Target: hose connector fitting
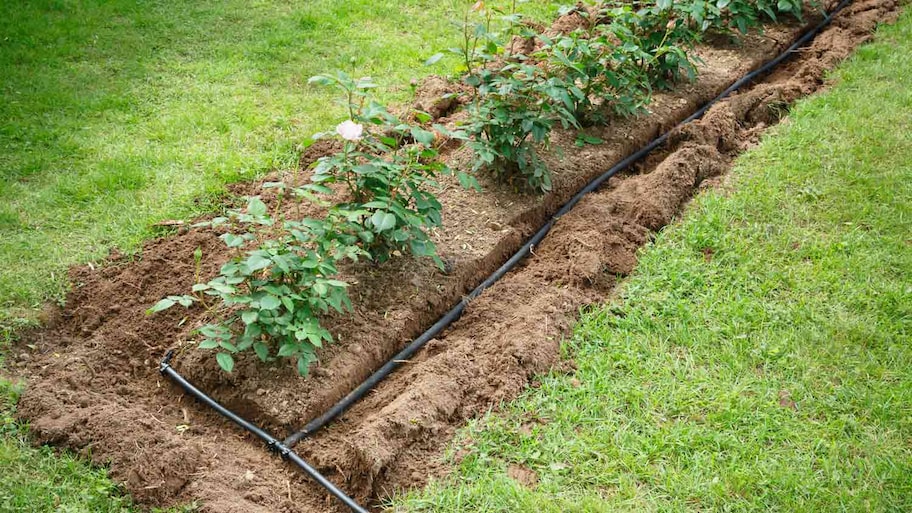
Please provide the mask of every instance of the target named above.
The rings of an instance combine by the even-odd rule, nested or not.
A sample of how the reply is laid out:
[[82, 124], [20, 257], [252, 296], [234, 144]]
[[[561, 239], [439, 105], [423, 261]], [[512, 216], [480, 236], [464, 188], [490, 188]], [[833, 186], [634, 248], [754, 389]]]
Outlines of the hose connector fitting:
[[165, 354], [160, 363], [159, 367], [159, 371], [163, 376], [170, 367], [171, 369], [170, 363], [175, 353], [175, 349], [171, 349]]

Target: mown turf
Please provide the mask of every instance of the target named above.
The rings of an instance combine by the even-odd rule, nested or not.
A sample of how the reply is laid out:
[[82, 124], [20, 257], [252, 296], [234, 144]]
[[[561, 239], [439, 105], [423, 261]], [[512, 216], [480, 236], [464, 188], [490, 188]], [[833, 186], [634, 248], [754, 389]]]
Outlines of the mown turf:
[[[565, 349], [580, 367], [574, 375], [551, 375], [517, 401], [465, 429], [456, 448], [466, 454], [452, 477], [396, 501], [396, 510], [447, 512], [759, 511], [912, 511], [912, 13], [906, 13], [897, 25], [880, 29], [877, 43], [864, 47], [835, 74], [836, 88], [798, 104], [788, 123], [773, 130], [759, 147], [740, 159], [733, 173], [734, 192], [701, 195], [681, 222], [664, 230], [642, 254], [639, 265], [615, 302], [586, 312]], [[533, 471], [538, 483], [525, 486], [508, 477], [510, 467]]]
[[[304, 139], [337, 123], [341, 112], [331, 91], [305, 84], [310, 75], [341, 69], [372, 76], [387, 89], [382, 96], [391, 101], [407, 100], [409, 79], [447, 70], [446, 63], [428, 69], [422, 64], [431, 54], [455, 45], [460, 33], [450, 22], [471, 3], [466, 0], [370, 0], [285, 2], [277, 0], [130, 1], [39, 0], [27, 2], [0, 2], [0, 190], [0, 325], [31, 317], [45, 300], [62, 298], [68, 265], [102, 257], [113, 247], [129, 252], [155, 232], [151, 225], [160, 220], [187, 217], [213, 208], [226, 183], [242, 180], [271, 169], [293, 167]], [[521, 10], [542, 18], [553, 13], [560, 2], [519, 2]]]

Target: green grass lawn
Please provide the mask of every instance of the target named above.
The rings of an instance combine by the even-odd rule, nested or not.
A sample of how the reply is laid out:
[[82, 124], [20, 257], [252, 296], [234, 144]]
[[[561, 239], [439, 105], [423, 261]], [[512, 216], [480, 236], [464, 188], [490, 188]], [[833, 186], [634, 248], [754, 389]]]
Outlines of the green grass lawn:
[[[154, 233], [151, 225], [160, 220], [186, 217], [213, 209], [226, 183], [248, 179], [267, 170], [294, 166], [301, 143], [312, 134], [332, 126], [341, 116], [330, 91], [305, 84], [313, 74], [341, 69], [375, 77], [386, 89], [385, 100], [406, 101], [409, 79], [448, 69], [424, 67], [425, 58], [457, 43], [458, 30], [450, 24], [468, 4], [468, 0], [370, 0], [285, 2], [274, 0], [127, 1], [42, 0], [26, 2], [0, 2], [0, 224], [0, 325], [9, 326], [33, 315], [44, 301], [61, 299], [66, 287], [66, 270], [70, 265], [103, 257], [112, 246], [130, 252]], [[520, 4], [522, 11], [538, 17], [551, 16], [561, 2], [550, 0]]]
[[[477, 421], [460, 435], [468, 454], [450, 478], [396, 501], [397, 510], [448, 512], [757, 511], [912, 511], [912, 13], [907, 12], [897, 25], [880, 29], [877, 43], [865, 46], [833, 76], [839, 85], [796, 106], [788, 123], [771, 130], [762, 145], [740, 159], [733, 172], [734, 192], [703, 194], [679, 223], [668, 228], [642, 253], [639, 265], [615, 302], [586, 312], [565, 348], [580, 368], [573, 376], [549, 376], [502, 412]], [[507, 476], [511, 464], [534, 471], [539, 483], [527, 488]]]

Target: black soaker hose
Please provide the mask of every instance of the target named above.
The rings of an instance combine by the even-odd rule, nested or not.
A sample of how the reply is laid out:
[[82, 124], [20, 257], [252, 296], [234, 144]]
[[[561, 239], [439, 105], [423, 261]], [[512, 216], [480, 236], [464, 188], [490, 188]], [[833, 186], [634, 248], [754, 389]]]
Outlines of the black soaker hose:
[[[325, 413], [307, 424], [304, 428], [283, 441], [279, 441], [260, 428], [234, 413], [201, 391], [180, 375], [170, 364], [174, 351], [169, 351], [161, 361], [160, 372], [198, 400], [265, 442], [268, 448], [279, 455], [283, 460], [290, 461], [356, 513], [370, 513], [333, 484], [292, 450], [292, 446], [323, 427], [350, 407], [406, 360], [410, 358], [427, 343], [461, 315], [470, 301], [478, 296], [516, 266], [547, 234], [559, 218], [567, 213], [587, 194], [595, 190], [611, 177], [642, 158], [668, 140], [670, 130], [655, 139], [637, 152], [629, 156], [595, 179], [576, 194], [505, 263], [459, 302], [429, 329], [417, 338]], [[778, 65], [830, 23], [836, 14], [850, 4], [852, 0], [842, 0], [819, 24], [805, 34], [777, 57], [744, 76], [675, 127], [679, 127], [701, 117], [711, 106]]]
[[778, 56], [740, 79], [673, 128], [655, 139], [639, 150], [616, 164], [577, 193], [553, 216], [505, 263], [460, 301], [431, 327], [388, 361], [358, 386], [319, 417], [312, 420], [301, 429], [284, 440], [285, 445], [291, 447], [322, 428], [350, 407], [404, 362], [408, 360], [428, 342], [461, 316], [470, 301], [474, 299], [505, 275], [530, 253], [536, 245], [540, 243], [552, 228], [558, 219], [574, 208], [585, 195], [597, 189], [606, 181], [642, 158], [666, 141], [673, 130], [699, 118], [716, 103], [778, 65], [790, 56], [794, 51], [803, 46], [832, 21], [833, 17], [852, 1], [843, 0], [816, 26], [805, 34]]
[[339, 489], [325, 477], [312, 467], [291, 449], [262, 429], [239, 416], [216, 401], [201, 391], [177, 372], [170, 364], [174, 351], [170, 350], [160, 363], [159, 372], [174, 382], [191, 395], [220, 414], [254, 435], [264, 441], [269, 449], [279, 455], [283, 460], [290, 461], [299, 467], [310, 477], [356, 513], [369, 513], [368, 511]]

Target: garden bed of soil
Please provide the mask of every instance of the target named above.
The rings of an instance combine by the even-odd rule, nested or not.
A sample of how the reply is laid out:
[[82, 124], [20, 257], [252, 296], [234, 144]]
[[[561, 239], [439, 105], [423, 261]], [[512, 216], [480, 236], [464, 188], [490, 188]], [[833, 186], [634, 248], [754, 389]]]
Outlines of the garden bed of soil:
[[[695, 110], [749, 70], [778, 54], [803, 31], [796, 24], [773, 26], [736, 44], [722, 39], [700, 48], [700, 80], [656, 97], [648, 115], [586, 130], [605, 143], [576, 148], [572, 132], [558, 132], [553, 143], [564, 154], [548, 156], [555, 189], [543, 198], [522, 195], [482, 180], [484, 194], [466, 191], [443, 179], [444, 226], [433, 235], [449, 272], [440, 272], [431, 261], [400, 257], [382, 265], [353, 265], [342, 270], [352, 285], [353, 315], [328, 317], [327, 324], [338, 340], [324, 350], [308, 378], [299, 378], [288, 361], [266, 364], [244, 357], [230, 376], [218, 370], [211, 353], [192, 350], [190, 331], [206, 319], [202, 307], [147, 316], [144, 310], [165, 295], [186, 292], [197, 278], [209, 279], [230, 256], [212, 229], [191, 229], [147, 243], [136, 259], [112, 257], [106, 264], [73, 269], [73, 288], [64, 307], [50, 312], [47, 327], [25, 335], [10, 357], [10, 371], [28, 381], [17, 412], [31, 423], [38, 441], [85, 452], [96, 462], [111, 464], [111, 472], [141, 504], [153, 506], [199, 501], [202, 511], [341, 511], [326, 492], [266, 453], [261, 445], [184, 395], [157, 374], [158, 361], [167, 349], [180, 348], [173, 366], [207, 393], [280, 437], [301, 426], [351, 390], [501, 264], [535, 230], [584, 184]], [[537, 374], [572, 364], [559, 362], [559, 343], [581, 306], [606, 298], [617, 279], [635, 267], [637, 249], [672, 218], [700, 186], [720, 180], [734, 156], [752, 144], [765, 127], [776, 122], [790, 102], [821, 87], [826, 71], [869, 37], [876, 23], [891, 20], [900, 9], [894, 0], [868, 0], [851, 4], [808, 48], [761, 82], [713, 107], [703, 119], [676, 131], [667, 145], [629, 173], [614, 178], [561, 219], [533, 256], [470, 304], [464, 316], [329, 428], [296, 447], [301, 455], [357, 499], [369, 502], [446, 472], [441, 451], [465, 421], [519, 394]], [[456, 147], [445, 155], [452, 166], [465, 165], [470, 155]], [[304, 166], [328, 148], [312, 147], [301, 162]], [[192, 254], [198, 247], [205, 256], [198, 270]], [[257, 184], [248, 184], [242, 193], [259, 193]]]

